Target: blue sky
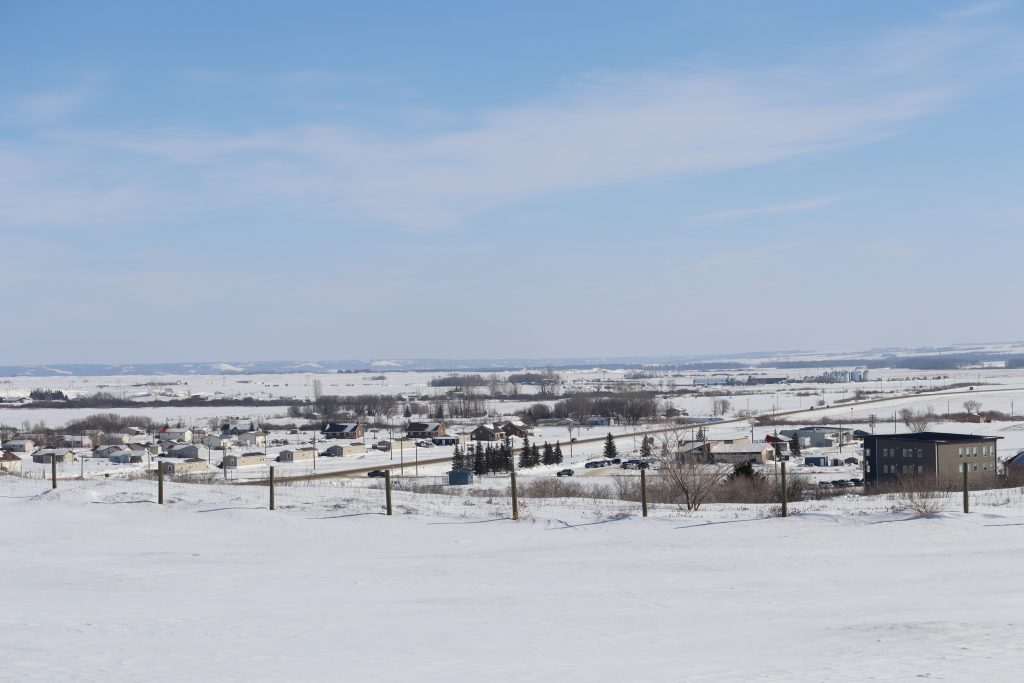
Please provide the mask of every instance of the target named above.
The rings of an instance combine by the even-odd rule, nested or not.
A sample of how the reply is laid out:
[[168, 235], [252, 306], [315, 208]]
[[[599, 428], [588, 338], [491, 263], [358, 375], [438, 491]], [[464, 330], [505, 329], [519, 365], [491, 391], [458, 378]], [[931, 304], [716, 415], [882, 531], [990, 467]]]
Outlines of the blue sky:
[[1015, 284], [1024, 223], [1024, 79], [1024, 9], [1019, 2], [394, 2], [42, 3], [5, 0], [0, 7], [0, 242], [6, 268], [5, 334], [0, 363], [99, 362], [398, 357], [520, 357], [658, 355], [794, 348], [841, 349], [1024, 338]]

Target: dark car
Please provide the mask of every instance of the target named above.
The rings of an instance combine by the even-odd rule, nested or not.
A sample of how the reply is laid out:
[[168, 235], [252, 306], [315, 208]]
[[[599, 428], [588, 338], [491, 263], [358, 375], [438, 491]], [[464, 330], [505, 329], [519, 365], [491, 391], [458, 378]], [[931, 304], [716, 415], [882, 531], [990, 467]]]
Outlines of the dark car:
[[620, 458], [613, 458], [609, 460], [611, 464], [619, 464], [622, 462]]
[[863, 486], [864, 482], [862, 479], [858, 478], [851, 478], [850, 481], [853, 486]]
[[599, 461], [593, 461], [585, 463], [584, 467], [590, 469], [601, 467], [604, 465]]
[[842, 488], [851, 487], [854, 485], [848, 480], [841, 479], [837, 480], [834, 480], [831, 482], [835, 488]]
[[367, 477], [381, 478], [386, 477], [386, 470], [372, 470], [367, 473]]
[[567, 476], [573, 476], [575, 472], [571, 469], [563, 469], [557, 472], [556, 476], [560, 477]]
[[626, 460], [621, 463], [620, 466], [621, 469], [639, 469], [640, 461], [638, 460]]

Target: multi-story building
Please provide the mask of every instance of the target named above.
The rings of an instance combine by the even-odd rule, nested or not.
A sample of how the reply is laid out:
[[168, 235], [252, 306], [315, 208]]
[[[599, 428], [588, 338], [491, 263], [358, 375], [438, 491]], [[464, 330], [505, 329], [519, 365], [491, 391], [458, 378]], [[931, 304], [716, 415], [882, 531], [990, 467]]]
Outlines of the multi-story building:
[[995, 482], [997, 474], [997, 441], [1002, 437], [936, 432], [919, 432], [887, 435], [872, 435], [865, 437], [863, 442], [865, 473], [865, 480], [869, 483], [894, 483], [906, 478], [917, 477], [940, 486], [961, 482], [963, 469], [967, 468], [970, 481], [977, 481], [982, 484]]

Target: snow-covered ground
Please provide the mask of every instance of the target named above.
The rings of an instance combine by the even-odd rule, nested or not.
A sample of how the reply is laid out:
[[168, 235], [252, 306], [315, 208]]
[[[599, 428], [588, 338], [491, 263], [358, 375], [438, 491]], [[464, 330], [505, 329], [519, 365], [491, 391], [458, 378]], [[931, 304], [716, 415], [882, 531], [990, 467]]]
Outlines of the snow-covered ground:
[[798, 514], [785, 520], [766, 516], [767, 506], [713, 506], [691, 515], [660, 506], [649, 519], [638, 518], [636, 505], [614, 501], [526, 501], [521, 522], [507, 520], [507, 502], [482, 499], [468, 512], [436, 497], [396, 492], [397, 516], [381, 516], [381, 492], [363, 481], [322, 488], [280, 487], [280, 510], [268, 512], [262, 487], [168, 485], [168, 505], [153, 505], [152, 481], [64, 481], [57, 492], [47, 491], [40, 481], [0, 478], [0, 540], [8, 584], [0, 600], [4, 650], [0, 679], [13, 681], [94, 680], [339, 681], [898, 681], [925, 678], [964, 681], [1016, 681], [1024, 658], [1017, 629], [1024, 626], [1024, 584], [1015, 578], [1024, 561], [1024, 497], [1018, 488], [977, 495], [973, 514], [946, 512], [927, 519], [888, 510], [892, 500], [850, 497], [793, 504]]

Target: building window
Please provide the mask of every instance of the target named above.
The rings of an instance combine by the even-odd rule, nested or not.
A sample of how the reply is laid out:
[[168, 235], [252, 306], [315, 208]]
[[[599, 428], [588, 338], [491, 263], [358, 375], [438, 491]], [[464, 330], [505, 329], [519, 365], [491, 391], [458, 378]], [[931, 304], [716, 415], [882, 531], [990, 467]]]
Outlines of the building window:
[[922, 458], [923, 456], [923, 449], [919, 448], [917, 450], [917, 456], [918, 458]]
[[974, 464], [973, 467], [973, 471], [977, 472], [979, 467], [977, 464]]
[[917, 467], [917, 472], [918, 474], [922, 474], [923, 472], [923, 466], [919, 465]]
[[964, 449], [963, 447], [959, 447], [958, 450], [959, 458], [962, 459], [963, 459], [964, 455]]

